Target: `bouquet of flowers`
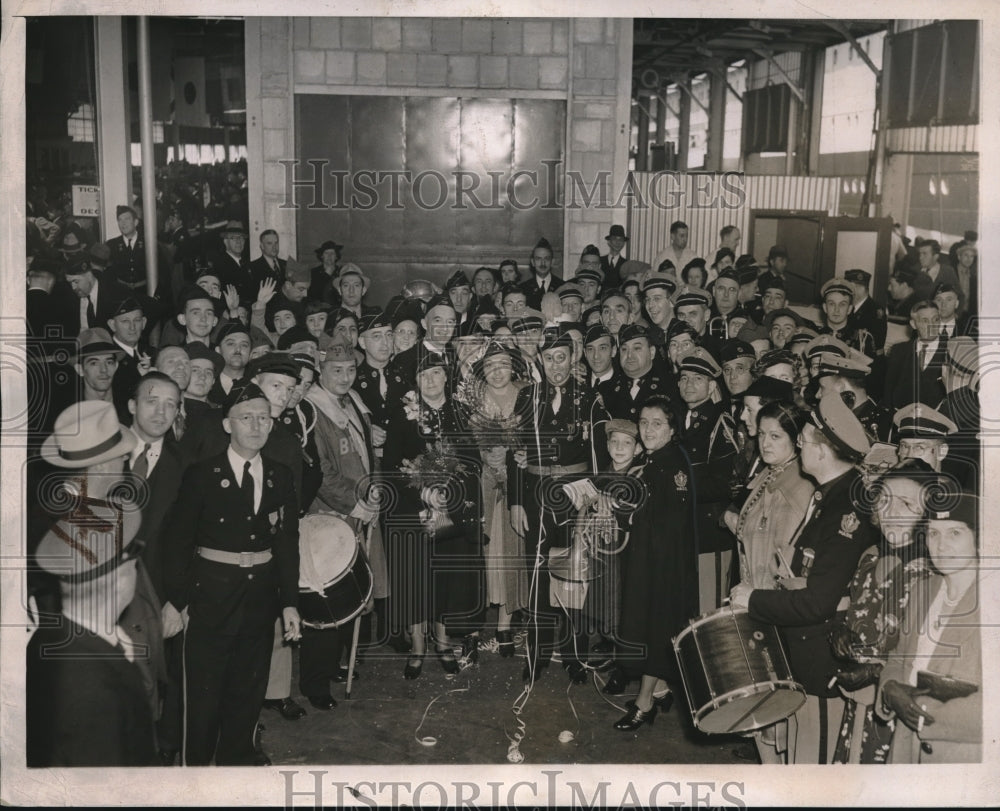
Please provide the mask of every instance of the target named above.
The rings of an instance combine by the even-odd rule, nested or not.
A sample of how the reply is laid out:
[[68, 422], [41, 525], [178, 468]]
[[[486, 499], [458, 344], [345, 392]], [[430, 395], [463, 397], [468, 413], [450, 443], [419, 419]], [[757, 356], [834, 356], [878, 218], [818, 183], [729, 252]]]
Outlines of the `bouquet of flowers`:
[[469, 472], [467, 466], [451, 449], [445, 441], [441, 440], [429, 445], [425, 451], [412, 460], [403, 460], [401, 467], [408, 477], [408, 485], [419, 491], [428, 487], [439, 488], [447, 488], [453, 477], [465, 475]]

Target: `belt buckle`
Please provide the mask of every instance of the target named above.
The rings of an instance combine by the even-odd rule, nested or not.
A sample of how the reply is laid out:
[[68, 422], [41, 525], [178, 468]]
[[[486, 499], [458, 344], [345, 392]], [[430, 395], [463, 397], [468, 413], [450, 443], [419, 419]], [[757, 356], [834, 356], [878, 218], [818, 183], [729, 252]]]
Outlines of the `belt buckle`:
[[239, 552], [239, 566], [242, 568], [248, 568], [253, 567], [255, 554], [254, 552]]

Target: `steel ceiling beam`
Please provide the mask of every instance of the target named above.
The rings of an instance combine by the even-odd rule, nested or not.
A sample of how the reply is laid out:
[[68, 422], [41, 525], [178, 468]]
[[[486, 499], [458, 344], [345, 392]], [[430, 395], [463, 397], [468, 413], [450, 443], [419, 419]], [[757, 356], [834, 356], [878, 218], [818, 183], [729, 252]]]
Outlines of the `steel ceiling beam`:
[[777, 62], [771, 52], [763, 49], [754, 49], [753, 53], [766, 60], [776, 71], [785, 83], [791, 90], [801, 103], [805, 104], [805, 98], [802, 90], [782, 67]]

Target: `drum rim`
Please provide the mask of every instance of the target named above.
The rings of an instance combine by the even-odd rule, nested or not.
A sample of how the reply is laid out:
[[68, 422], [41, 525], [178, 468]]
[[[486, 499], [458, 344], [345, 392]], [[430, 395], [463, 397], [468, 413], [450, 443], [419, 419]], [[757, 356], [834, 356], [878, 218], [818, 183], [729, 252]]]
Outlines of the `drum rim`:
[[[762, 682], [754, 682], [749, 686], [745, 686], [731, 690], [703, 704], [696, 709], [692, 709], [693, 721], [698, 728], [708, 734], [725, 734], [736, 733], [771, 725], [789, 717], [801, 707], [807, 699], [805, 689], [798, 681], [783, 679], [774, 681]], [[723, 704], [730, 704], [737, 699], [753, 697], [765, 692], [777, 693], [780, 688], [789, 693], [798, 693], [801, 699], [797, 708], [787, 715], [761, 724], [728, 729], [720, 732], [709, 732], [702, 727], [702, 722], [711, 714], [710, 710], [719, 710]]]
[[[374, 581], [370, 580], [369, 586], [362, 602], [360, 606], [356, 609], [347, 617], [335, 623], [328, 623], [318, 622], [302, 619], [300, 620], [302, 625], [316, 630], [327, 630], [341, 627], [352, 621], [364, 612], [364, 610], [371, 599], [374, 589]], [[306, 589], [307, 593], [320, 595], [321, 593]]]
[[[688, 625], [672, 638], [675, 649], [682, 638], [686, 635], [690, 633], [699, 626], [707, 622], [725, 617], [734, 617], [738, 615], [750, 615], [747, 609], [728, 606], [724, 606], [713, 611], [688, 620]], [[767, 626], [776, 627], [771, 623], [755, 620], [755, 621]]]

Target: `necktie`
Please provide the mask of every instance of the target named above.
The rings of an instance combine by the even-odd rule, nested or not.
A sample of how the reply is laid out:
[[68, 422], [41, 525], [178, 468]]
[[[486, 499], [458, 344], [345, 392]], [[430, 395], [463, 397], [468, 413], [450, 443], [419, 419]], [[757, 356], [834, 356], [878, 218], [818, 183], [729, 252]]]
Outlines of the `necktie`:
[[919, 358], [920, 368], [921, 370], [925, 369], [926, 365], [928, 345], [925, 343], [921, 343]]
[[176, 439], [180, 440], [183, 436], [186, 429], [186, 419], [182, 408], [178, 412], [175, 418], [173, 427]]
[[132, 473], [136, 476], [146, 480], [148, 474], [148, 459], [147, 455], [151, 447], [150, 443], [144, 443], [142, 451], [136, 460], [134, 465], [132, 468]]
[[941, 339], [946, 340], [950, 337], [950, 325], [942, 326], [940, 337]]
[[91, 328], [95, 327], [97, 323], [95, 306], [92, 299], [88, 297], [87, 302], [87, 319], [88, 327]]
[[685, 417], [685, 429], [690, 429], [691, 425], [693, 412], [689, 410]]
[[245, 461], [242, 481], [241, 486], [241, 490], [252, 514], [255, 513], [254, 481], [250, 471], [251, 461]]
[[560, 386], [554, 389], [554, 394], [551, 406], [553, 414], [557, 414], [561, 405], [562, 395]]
[[379, 384], [379, 388], [380, 396], [384, 399], [387, 394], [387, 381], [384, 369], [378, 369]]
[[635, 400], [639, 392], [641, 383], [639, 379], [633, 379], [632, 385], [630, 389], [630, 396], [632, 400]]

